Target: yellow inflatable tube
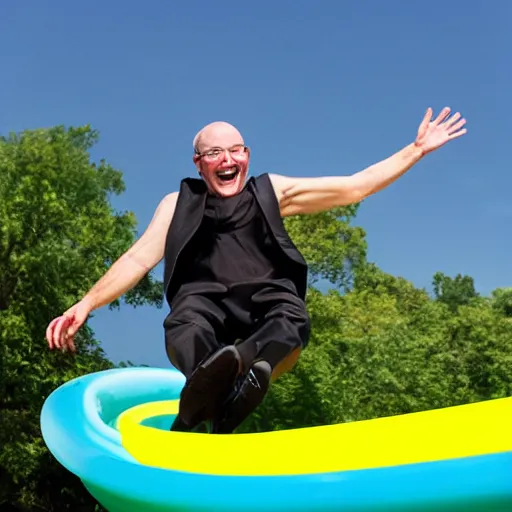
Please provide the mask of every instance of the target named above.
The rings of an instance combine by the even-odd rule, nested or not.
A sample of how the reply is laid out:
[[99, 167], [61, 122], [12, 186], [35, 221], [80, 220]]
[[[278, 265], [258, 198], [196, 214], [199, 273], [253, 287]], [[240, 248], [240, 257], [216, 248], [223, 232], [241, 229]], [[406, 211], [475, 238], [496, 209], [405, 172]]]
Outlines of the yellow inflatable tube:
[[136, 460], [145, 465], [173, 470], [214, 475], [248, 476], [269, 475], [277, 476], [314, 474], [387, 467], [471, 457], [512, 451], [512, 397], [404, 415], [333, 425], [253, 434], [215, 435], [165, 431], [140, 424], [147, 418], [178, 413], [178, 400], [147, 403], [128, 410], [119, 416], [117, 427], [120, 431], [122, 445]]

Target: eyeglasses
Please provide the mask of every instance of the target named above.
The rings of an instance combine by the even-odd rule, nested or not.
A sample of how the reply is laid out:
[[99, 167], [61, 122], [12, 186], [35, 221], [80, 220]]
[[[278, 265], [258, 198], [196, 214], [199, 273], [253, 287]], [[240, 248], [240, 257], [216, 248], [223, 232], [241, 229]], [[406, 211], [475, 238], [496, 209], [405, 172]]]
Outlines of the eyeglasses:
[[212, 148], [202, 153], [196, 152], [197, 157], [200, 158], [206, 157], [209, 160], [215, 160], [219, 158], [225, 151], [229, 151], [230, 154], [234, 156], [241, 156], [249, 151], [249, 149], [247, 146], [238, 144], [229, 148]]

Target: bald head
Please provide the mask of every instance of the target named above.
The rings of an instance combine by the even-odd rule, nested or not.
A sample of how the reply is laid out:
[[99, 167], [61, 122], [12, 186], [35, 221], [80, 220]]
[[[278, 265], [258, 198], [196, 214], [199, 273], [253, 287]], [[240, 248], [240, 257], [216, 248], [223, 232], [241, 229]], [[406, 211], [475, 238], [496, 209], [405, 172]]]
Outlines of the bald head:
[[243, 138], [239, 131], [232, 125], [226, 122], [220, 121], [216, 121], [205, 126], [197, 133], [193, 140], [194, 153], [200, 153], [207, 149], [217, 147], [224, 148], [233, 146], [239, 144], [244, 144]]
[[244, 187], [248, 171], [250, 156], [250, 151], [245, 145], [242, 135], [234, 126], [226, 122], [218, 121], [209, 124], [200, 130], [193, 139], [194, 154], [193, 159], [198, 172], [207, 185], [210, 193], [222, 197], [229, 197], [238, 194]]

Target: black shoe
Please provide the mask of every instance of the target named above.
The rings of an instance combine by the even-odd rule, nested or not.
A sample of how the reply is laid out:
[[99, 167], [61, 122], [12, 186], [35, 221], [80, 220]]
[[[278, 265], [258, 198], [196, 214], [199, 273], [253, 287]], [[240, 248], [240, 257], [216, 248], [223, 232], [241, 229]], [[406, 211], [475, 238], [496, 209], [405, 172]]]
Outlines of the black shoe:
[[185, 424], [179, 414], [177, 414], [173, 422], [170, 429], [171, 431], [184, 432], [190, 432], [191, 430], [187, 424]]
[[265, 361], [259, 361], [252, 366], [246, 376], [242, 377], [235, 391], [225, 404], [222, 410], [222, 414], [212, 421], [212, 433], [221, 434], [225, 434], [232, 433], [260, 404], [263, 400], [268, 390], [272, 371], [270, 364]]
[[211, 429], [211, 425], [207, 422], [201, 422], [197, 425], [191, 428], [185, 423], [183, 421], [179, 415], [177, 415], [172, 425], [171, 426], [170, 431], [183, 432], [206, 433], [210, 433]]
[[227, 346], [216, 352], [196, 369], [190, 377], [181, 392], [179, 413], [175, 421], [176, 427], [172, 425], [171, 430], [192, 430], [201, 423], [214, 417], [231, 392], [236, 381], [242, 370], [242, 362], [239, 354], [235, 347]]

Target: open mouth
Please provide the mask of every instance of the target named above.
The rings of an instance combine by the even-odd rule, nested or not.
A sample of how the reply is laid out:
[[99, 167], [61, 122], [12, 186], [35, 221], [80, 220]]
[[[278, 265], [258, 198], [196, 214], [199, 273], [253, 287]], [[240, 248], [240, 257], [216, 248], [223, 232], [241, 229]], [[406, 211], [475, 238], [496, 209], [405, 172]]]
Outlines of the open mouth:
[[217, 177], [225, 184], [228, 184], [234, 182], [234, 181], [237, 177], [239, 173], [239, 169], [235, 166], [228, 169], [224, 169], [216, 172]]

